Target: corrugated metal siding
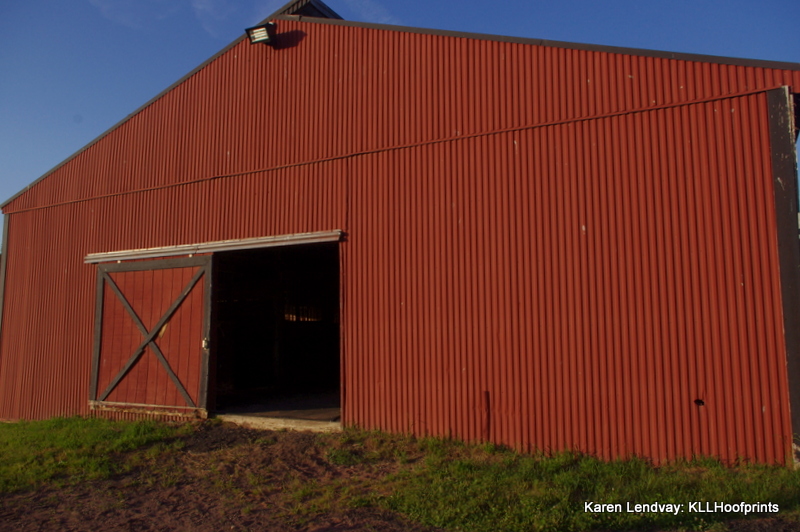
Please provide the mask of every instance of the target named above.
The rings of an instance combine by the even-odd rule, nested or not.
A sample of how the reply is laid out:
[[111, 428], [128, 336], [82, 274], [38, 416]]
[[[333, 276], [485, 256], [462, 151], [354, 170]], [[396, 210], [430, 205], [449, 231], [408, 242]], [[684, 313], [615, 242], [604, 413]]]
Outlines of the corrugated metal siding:
[[372, 155], [354, 160], [350, 240], [346, 249], [347, 374], [350, 378], [344, 420], [366, 427], [497, 441], [527, 450], [575, 448], [610, 458], [640, 453], [661, 460], [682, 456], [717, 454], [728, 460], [784, 461], [791, 438], [765, 94], [536, 128]]
[[684, 61], [548, 47], [282, 20], [278, 26], [284, 42], [276, 48], [252, 45], [243, 41], [124, 123], [4, 209], [9, 212], [92, 197], [124, 193], [391, 148], [502, 130], [616, 113], [788, 85], [800, 87], [800, 72]]
[[37, 418], [88, 412], [88, 392], [93, 336], [96, 265], [83, 264], [83, 257], [91, 252], [154, 247], [163, 245], [319, 231], [343, 227], [345, 223], [345, 199], [344, 162], [332, 162], [232, 178], [227, 181], [215, 180], [126, 196], [118, 196], [13, 214], [14, 231], [9, 232], [4, 328], [0, 340], [0, 419]]
[[81, 263], [87, 253], [345, 228], [348, 236], [342, 247], [345, 424], [498, 441], [524, 449], [572, 447], [610, 457], [638, 452], [660, 460], [697, 453], [783, 462], [791, 439], [765, 99], [762, 89], [800, 83], [799, 71], [735, 66], [281, 20], [284, 43], [276, 48], [238, 44], [4, 207], [10, 218], [8, 273], [0, 355], [0, 418], [32, 418], [87, 412], [94, 297], [94, 267]]

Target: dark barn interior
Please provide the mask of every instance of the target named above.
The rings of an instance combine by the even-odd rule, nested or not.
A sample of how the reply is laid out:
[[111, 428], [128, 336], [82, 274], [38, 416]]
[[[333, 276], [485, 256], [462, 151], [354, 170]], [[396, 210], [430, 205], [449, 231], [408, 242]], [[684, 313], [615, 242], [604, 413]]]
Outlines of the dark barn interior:
[[214, 257], [212, 328], [211, 400], [216, 411], [267, 413], [282, 417], [306, 417], [309, 413], [324, 410], [323, 418], [338, 418], [340, 375], [339, 339], [339, 280], [338, 243], [326, 243], [276, 247], [220, 253]]

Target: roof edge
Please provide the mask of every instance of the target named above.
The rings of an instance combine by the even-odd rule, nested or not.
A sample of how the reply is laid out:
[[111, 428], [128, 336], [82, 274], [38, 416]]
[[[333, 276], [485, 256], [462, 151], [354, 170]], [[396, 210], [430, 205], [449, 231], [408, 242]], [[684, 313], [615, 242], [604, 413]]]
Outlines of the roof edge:
[[120, 120], [56, 165], [26, 186], [21, 190], [0, 204], [0, 209], [4, 209], [8, 205], [48, 176], [88, 149], [96, 143], [152, 104], [166, 94], [178, 86], [212, 62], [245, 39], [247, 35], [242, 35], [234, 41], [186, 74]]
[[342, 17], [320, 0], [290, 0], [290, 1], [264, 19], [261, 23], [265, 23], [282, 15], [288, 15], [295, 14], [320, 18], [324, 18], [342, 20]]
[[[66, 164], [149, 106], [201, 70], [244, 40], [246, 36], [243, 31], [242, 35], [193, 69], [130, 113], [94, 138], [83, 146], [0, 204], [0, 211], [8, 205], [36, 185], [42, 180]], [[340, 16], [320, 0], [292, 0], [261, 22], [270, 21], [285, 15], [285, 13], [300, 10], [308, 5], [312, 5], [322, 12], [327, 12], [333, 19], [342, 20]], [[303, 16], [304, 21], [315, 20], [326, 20]], [[288, 20], [297, 20], [296, 16]]]
[[[800, 63], [749, 59], [687, 53], [670, 52], [644, 49], [576, 43], [551, 40], [454, 31], [349, 21], [338, 18], [321, 18], [298, 15], [280, 14], [264, 20], [284, 20], [401, 32], [500, 42], [504, 42], [629, 55], [698, 62], [714, 63], [737, 66], [800, 71]], [[18, 192], [0, 204], [0, 209], [4, 209], [8, 205], [48, 176], [69, 162], [143, 110], [245, 39], [244, 34], [238, 38], [129, 114]], [[300, 3], [314, 3], [325, 6], [318, 0], [302, 0], [289, 2], [275, 13]]]
[[383, 24], [308, 17], [300, 15], [284, 15], [275, 15], [274, 20], [287, 20], [325, 24], [421, 34], [491, 41], [544, 46], [549, 47], [630, 55], [667, 59], [714, 63], [729, 65], [787, 70], [800, 70], [800, 63], [787, 62], [697, 54], [685, 52], [672, 52], [648, 49], [591, 44], [552, 40], [478, 33], [465, 32]]

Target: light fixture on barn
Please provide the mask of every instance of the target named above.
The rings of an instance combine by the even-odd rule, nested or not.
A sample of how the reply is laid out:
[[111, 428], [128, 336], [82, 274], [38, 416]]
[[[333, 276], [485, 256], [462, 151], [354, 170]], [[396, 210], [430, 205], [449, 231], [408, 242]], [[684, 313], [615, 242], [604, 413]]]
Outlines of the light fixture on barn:
[[273, 44], [274, 39], [276, 24], [271, 22], [268, 22], [257, 26], [245, 29], [251, 44], [261, 43], [268, 44]]

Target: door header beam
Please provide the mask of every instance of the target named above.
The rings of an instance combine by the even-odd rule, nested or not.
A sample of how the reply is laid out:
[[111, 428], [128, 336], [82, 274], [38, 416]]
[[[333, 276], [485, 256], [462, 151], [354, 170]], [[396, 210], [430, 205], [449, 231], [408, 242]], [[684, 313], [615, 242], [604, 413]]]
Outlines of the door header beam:
[[254, 238], [218, 241], [185, 245], [170, 246], [117, 251], [98, 253], [89, 253], [83, 261], [88, 264], [173, 256], [192, 255], [197, 254], [292, 245], [331, 242], [341, 241], [344, 232], [340, 230], [325, 231], [261, 237]]

